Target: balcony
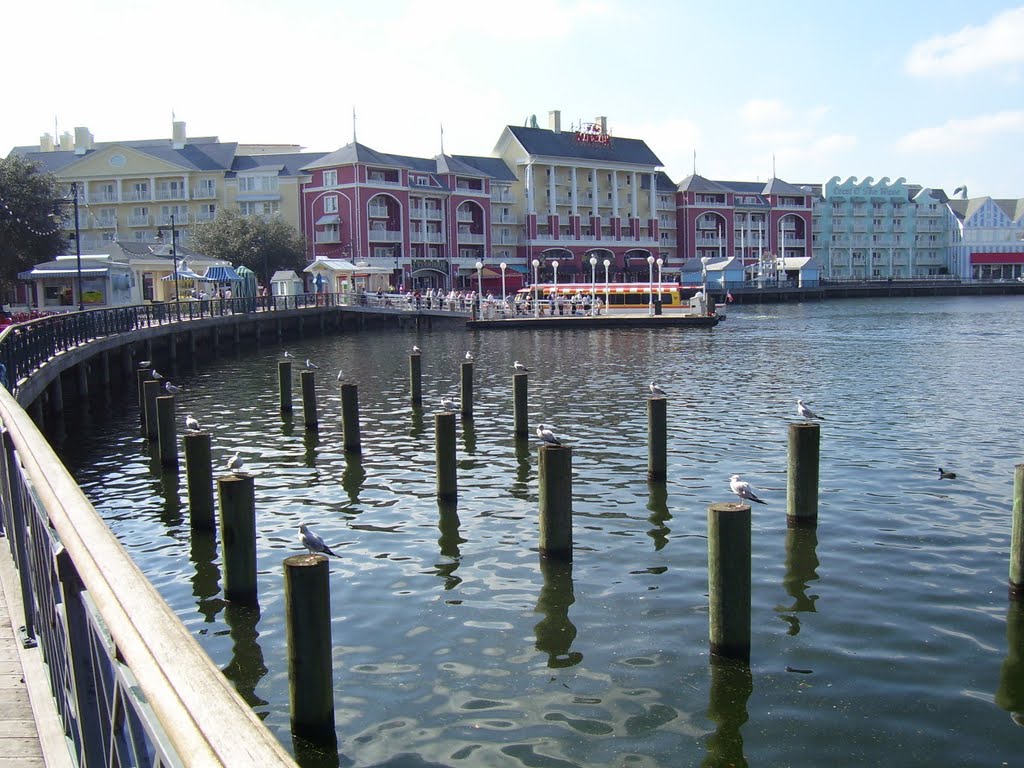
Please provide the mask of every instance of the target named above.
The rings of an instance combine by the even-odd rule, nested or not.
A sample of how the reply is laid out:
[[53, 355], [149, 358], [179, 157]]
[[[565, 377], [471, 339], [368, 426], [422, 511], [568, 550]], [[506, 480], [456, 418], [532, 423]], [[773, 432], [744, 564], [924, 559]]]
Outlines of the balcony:
[[116, 192], [108, 191], [98, 191], [88, 195], [88, 203], [115, 203], [120, 201]]
[[502, 189], [498, 190], [492, 188], [490, 198], [493, 203], [514, 203], [515, 199], [509, 190]]
[[156, 200], [182, 200], [186, 199], [185, 192], [183, 189], [158, 189], [156, 192]]
[[152, 200], [152, 193], [148, 190], [131, 190], [124, 194], [123, 201], [128, 202], [147, 202]]
[[[186, 211], [173, 214], [175, 227], [190, 223], [190, 214]], [[172, 214], [161, 214], [156, 217], [156, 224], [159, 226], [171, 226], [171, 220]]]
[[423, 218], [430, 220], [441, 220], [443, 217], [442, 210], [438, 208], [425, 208]]
[[485, 235], [465, 232], [458, 232], [458, 242], [460, 245], [465, 244], [485, 244]]
[[499, 214], [491, 216], [491, 224], [519, 224], [520, 221], [518, 216], [511, 214]]
[[315, 234], [315, 243], [335, 243], [340, 241], [340, 234], [336, 231], [317, 231]]
[[127, 218], [127, 222], [128, 226], [139, 227], [149, 226], [151, 223], [151, 216], [147, 215], [129, 215]]
[[457, 211], [457, 221], [463, 223], [473, 223], [473, 214], [470, 212]]
[[113, 216], [97, 216], [93, 218], [93, 224], [95, 228], [115, 228], [117, 225], [117, 219]]
[[387, 230], [371, 229], [369, 232], [369, 242], [376, 242], [401, 243], [403, 239], [403, 233], [399, 230]]
[[200, 211], [195, 217], [195, 222], [202, 222], [211, 221], [216, 218], [216, 213], [207, 211]]
[[414, 243], [423, 243], [440, 244], [444, 242], [444, 235], [440, 232], [431, 232], [413, 231], [410, 236], [410, 241]]
[[389, 218], [388, 210], [386, 206], [372, 205], [368, 207], [368, 215], [372, 218]]
[[192, 199], [200, 200], [203, 199], [215, 199], [217, 196], [217, 191], [215, 187], [198, 187], [192, 189]]

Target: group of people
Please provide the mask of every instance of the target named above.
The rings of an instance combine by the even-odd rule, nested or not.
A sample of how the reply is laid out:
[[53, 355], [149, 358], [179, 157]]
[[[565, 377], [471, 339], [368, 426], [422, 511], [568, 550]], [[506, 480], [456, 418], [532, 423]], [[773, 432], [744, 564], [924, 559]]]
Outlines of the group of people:
[[192, 298], [202, 301], [210, 299], [231, 299], [233, 295], [232, 291], [230, 287], [225, 287], [221, 288], [213, 288], [212, 295], [204, 288], [192, 288]]

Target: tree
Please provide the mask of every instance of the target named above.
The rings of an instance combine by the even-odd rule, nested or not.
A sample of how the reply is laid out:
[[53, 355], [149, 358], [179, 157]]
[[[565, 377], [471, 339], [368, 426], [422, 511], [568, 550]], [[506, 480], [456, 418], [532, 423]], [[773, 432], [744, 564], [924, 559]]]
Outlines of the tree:
[[52, 215], [58, 211], [57, 205], [61, 198], [56, 178], [51, 173], [41, 173], [39, 165], [18, 156], [0, 159], [0, 303], [9, 300], [18, 273], [44, 261], [51, 259], [65, 249], [67, 245], [59, 220]]
[[190, 246], [207, 256], [227, 260], [236, 265], [244, 265], [262, 277], [264, 286], [269, 286], [270, 278], [277, 269], [290, 269], [301, 270], [306, 263], [304, 242], [293, 227], [277, 216], [267, 218], [243, 215], [239, 210], [220, 210], [213, 220], [193, 224], [190, 228]]

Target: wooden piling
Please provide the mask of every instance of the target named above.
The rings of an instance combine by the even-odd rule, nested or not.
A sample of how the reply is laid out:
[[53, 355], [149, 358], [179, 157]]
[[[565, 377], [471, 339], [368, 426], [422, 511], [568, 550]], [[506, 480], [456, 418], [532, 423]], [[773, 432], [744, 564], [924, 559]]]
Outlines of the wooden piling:
[[178, 465], [178, 453], [176, 433], [175, 410], [175, 398], [171, 395], [160, 395], [156, 399], [158, 442], [160, 463], [162, 467], [176, 469]]
[[473, 382], [474, 364], [470, 361], [466, 361], [461, 364], [461, 413], [464, 419], [472, 419], [473, 415]]
[[318, 430], [318, 420], [316, 400], [315, 379], [315, 371], [309, 370], [300, 372], [300, 376], [303, 410], [304, 423], [306, 430]]
[[146, 437], [146, 422], [145, 403], [144, 386], [145, 382], [151, 380], [151, 369], [138, 369], [136, 373], [137, 381], [137, 392], [140, 411], [140, 423], [142, 435]]
[[279, 400], [281, 413], [286, 414], [292, 413], [292, 384], [291, 361], [284, 360], [278, 363]]
[[189, 504], [191, 528], [211, 531], [215, 529], [213, 482], [212, 477], [211, 440], [209, 432], [190, 432], [183, 437], [186, 472], [186, 480]]
[[792, 527], [815, 527], [817, 523], [818, 500], [820, 436], [820, 424], [811, 422], [797, 422], [789, 425], [788, 465], [787, 480], [787, 526]]
[[542, 557], [571, 561], [573, 541], [572, 530], [572, 451], [568, 446], [541, 445], [539, 459], [539, 549]]
[[285, 586], [286, 634], [292, 731], [296, 734], [314, 741], [329, 741], [335, 737], [335, 724], [329, 575], [328, 560], [325, 555], [293, 555], [284, 560]]
[[89, 363], [84, 361], [75, 366], [75, 371], [77, 386], [77, 392], [79, 403], [82, 404], [87, 401], [89, 394]]
[[1009, 583], [1010, 596], [1014, 599], [1024, 599], [1024, 464], [1015, 465], [1010, 548]]
[[226, 600], [254, 604], [257, 600], [256, 547], [254, 481], [252, 475], [228, 475], [217, 479], [223, 550], [224, 594]]
[[361, 454], [361, 445], [358, 398], [358, 388], [356, 384], [348, 383], [342, 383], [341, 388], [342, 422], [343, 434], [343, 447], [345, 452]]
[[713, 655], [749, 663], [750, 654], [751, 618], [751, 509], [749, 505], [734, 503], [719, 503], [708, 506], [708, 571], [709, 593], [709, 630], [710, 650]]
[[648, 398], [648, 469], [647, 476], [649, 481], [664, 482], [667, 478], [667, 399], [662, 396], [653, 396]]
[[143, 384], [143, 401], [145, 414], [144, 425], [144, 434], [150, 442], [155, 442], [158, 438], [158, 418], [157, 405], [156, 401], [161, 391], [161, 384], [159, 380], [150, 379]]
[[436, 492], [438, 498], [445, 501], [453, 501], [457, 499], [456, 425], [456, 417], [453, 412], [435, 413]]
[[420, 353], [411, 353], [409, 359], [411, 402], [412, 406], [417, 407], [422, 405], [422, 365], [421, 367], [422, 357]]
[[514, 434], [519, 437], [529, 436], [528, 417], [528, 373], [521, 372], [513, 374], [513, 400], [514, 422]]
[[51, 414], [59, 421], [63, 420], [64, 408], [64, 403], [62, 381], [62, 377], [58, 374], [51, 383], [47, 389]]

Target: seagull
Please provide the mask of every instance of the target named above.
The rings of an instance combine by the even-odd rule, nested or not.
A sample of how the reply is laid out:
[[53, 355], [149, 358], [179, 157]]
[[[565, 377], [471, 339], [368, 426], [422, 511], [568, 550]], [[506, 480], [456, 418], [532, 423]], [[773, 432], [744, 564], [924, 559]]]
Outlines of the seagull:
[[421, 349], [416, 345], [415, 344], [412, 348], [412, 354], [416, 354], [417, 355], [421, 354]]
[[309, 359], [305, 359], [305, 365], [307, 369], [317, 370], [320, 367]]
[[474, 360], [474, 356], [472, 352], [468, 350], [465, 354], [465, 360], [468, 361], [472, 361]]
[[529, 372], [530, 370], [529, 368], [521, 363], [517, 360], [513, 363], [513, 367], [516, 371], [525, 372]]
[[339, 370], [337, 374], [337, 381], [341, 382], [343, 379], [343, 371]]
[[290, 351], [286, 350], [283, 353], [283, 357], [286, 358], [294, 358], [294, 356]]
[[179, 394], [183, 391], [181, 387], [175, 385], [166, 380], [164, 385], [165, 389], [168, 394], [175, 395]]
[[797, 399], [797, 409], [799, 414], [803, 419], [808, 420], [818, 419], [819, 420], [825, 420], [824, 417], [819, 416], [807, 407], [802, 399]]
[[942, 479], [956, 479], [957, 476], [955, 472], [950, 471], [946, 471], [940, 467], [938, 468], [939, 478]]
[[455, 401], [450, 398], [446, 397], [442, 397], [441, 402], [442, 408], [447, 412], [452, 412], [456, 410], [456, 405]]
[[299, 525], [300, 535], [300, 543], [312, 554], [321, 553], [336, 557], [341, 557], [333, 552], [318, 534], [310, 530], [306, 524]]
[[662, 397], [666, 396], [666, 392], [659, 386], [652, 381], [649, 385], [649, 388], [652, 395], [658, 397]]
[[163, 378], [163, 376], [155, 369], [153, 369], [151, 373], [151, 378], [155, 380], [158, 380]]
[[191, 431], [201, 431], [200, 423], [191, 415], [187, 415], [185, 421], [186, 428]]
[[140, 361], [139, 366], [140, 369], [147, 369], [151, 367], [152, 363], [150, 360], [143, 360], [145, 361]]
[[563, 445], [559, 439], [549, 427], [543, 424], [539, 424], [536, 430], [537, 436], [545, 443], [550, 445], [561, 446]]
[[244, 464], [244, 462], [237, 452], [231, 457], [230, 457], [227, 464], [227, 468], [232, 471], [236, 472], [242, 468]]
[[739, 498], [763, 504], [767, 504], [763, 500], [759, 499], [755, 494], [749, 483], [741, 480], [739, 474], [733, 474], [730, 478], [730, 487], [733, 493], [737, 495]]

